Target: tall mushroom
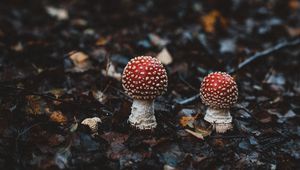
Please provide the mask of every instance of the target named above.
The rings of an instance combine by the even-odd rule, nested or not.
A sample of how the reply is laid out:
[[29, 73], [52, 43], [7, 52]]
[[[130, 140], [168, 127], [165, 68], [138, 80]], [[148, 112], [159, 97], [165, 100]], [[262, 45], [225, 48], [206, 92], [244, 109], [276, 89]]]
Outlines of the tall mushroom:
[[200, 95], [202, 100], [204, 104], [208, 106], [204, 119], [209, 122], [213, 125], [217, 133], [224, 133], [232, 128], [232, 117], [229, 110], [231, 106], [237, 102], [238, 96], [238, 89], [236, 83], [232, 77], [228, 74], [224, 72], [214, 72], [205, 77], [201, 85], [200, 91]]
[[140, 130], [150, 130], [154, 129], [157, 125], [156, 119], [154, 113], [154, 99], [158, 96], [162, 95], [167, 89], [168, 80], [166, 70], [158, 59], [147, 56], [140, 56], [130, 60], [123, 72], [122, 79], [122, 84], [125, 91], [129, 96], [133, 98], [132, 110], [128, 120], [131, 125], [136, 128]]

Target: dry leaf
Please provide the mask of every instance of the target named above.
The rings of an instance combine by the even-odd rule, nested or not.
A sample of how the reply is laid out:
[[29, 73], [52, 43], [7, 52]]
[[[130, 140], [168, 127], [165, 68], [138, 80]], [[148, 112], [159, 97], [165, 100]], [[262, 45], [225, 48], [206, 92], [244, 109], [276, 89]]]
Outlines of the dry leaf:
[[200, 133], [198, 133], [188, 129], [185, 129], [185, 131], [199, 139], [202, 139], [203, 141], [204, 138], [202, 134]]
[[93, 91], [92, 93], [94, 98], [101, 103], [104, 103], [102, 104], [106, 103], [107, 99], [108, 101], [108, 97], [101, 91]]
[[65, 9], [61, 8], [57, 8], [49, 6], [45, 8], [47, 9], [46, 10], [47, 12], [50, 16], [55, 17], [59, 20], [65, 20], [69, 18], [68, 11]]
[[18, 43], [14, 45], [10, 48], [13, 48], [11, 49], [17, 52], [19, 52], [23, 51], [24, 47], [23, 49], [23, 46], [21, 42], [18, 42]]
[[32, 95], [28, 95], [27, 97], [26, 95], [26, 99], [27, 101], [25, 109], [26, 113], [33, 114], [33, 115], [37, 115], [45, 113], [47, 108], [47, 104], [41, 97]]
[[167, 45], [169, 42], [169, 40], [164, 39], [155, 34], [151, 33], [148, 35], [148, 36], [152, 44], [159, 47], [163, 47]]
[[94, 118], [87, 118], [82, 121], [81, 124], [86, 125], [90, 128], [92, 133], [97, 133], [98, 129], [98, 123], [101, 123], [102, 122], [100, 118], [96, 117], [92, 117]]
[[50, 120], [57, 123], [61, 124], [65, 124], [67, 121], [67, 120], [66, 116], [63, 115], [61, 111], [53, 111], [50, 116]]
[[203, 137], [210, 136], [212, 132], [212, 125], [211, 127], [207, 129], [200, 127], [195, 127], [195, 131], [196, 133], [200, 133]]
[[167, 49], [168, 48], [163, 48], [163, 49], [156, 57], [157, 59], [161, 61], [161, 63], [167, 65], [172, 63], [173, 59], [171, 55]]
[[227, 21], [223, 16], [222, 17], [220, 12], [216, 10], [213, 10], [206, 15], [202, 17], [202, 23], [204, 27], [204, 29], [206, 32], [213, 33], [215, 32], [215, 25], [218, 19], [220, 19], [220, 20], [222, 27], [227, 27]]
[[289, 5], [290, 9], [295, 11], [299, 9], [300, 7], [300, 2], [297, 0], [290, 0], [289, 3]]
[[88, 55], [84, 54], [86, 53], [80, 52], [70, 52], [69, 55], [71, 56], [69, 56], [72, 61], [74, 65], [74, 68], [71, 69], [71, 71], [78, 72], [82, 72], [86, 71], [91, 68], [91, 63], [89, 59]]
[[195, 120], [195, 117], [189, 116], [182, 116], [179, 121], [180, 125], [183, 127], [187, 126], [188, 124], [189, 126], [189, 127], [193, 128], [193, 124]]
[[111, 63], [109, 63], [107, 69], [108, 70], [102, 70], [102, 74], [105, 76], [111, 77], [117, 79], [115, 80], [121, 81], [121, 73], [118, 73], [115, 68], [115, 66]]
[[286, 25], [286, 29], [288, 33], [291, 37], [296, 37], [300, 35], [300, 28], [299, 27], [295, 28], [287, 26]]
[[107, 37], [101, 37], [96, 41], [96, 45], [101, 46], [106, 45], [111, 39], [111, 37], [109, 36]]

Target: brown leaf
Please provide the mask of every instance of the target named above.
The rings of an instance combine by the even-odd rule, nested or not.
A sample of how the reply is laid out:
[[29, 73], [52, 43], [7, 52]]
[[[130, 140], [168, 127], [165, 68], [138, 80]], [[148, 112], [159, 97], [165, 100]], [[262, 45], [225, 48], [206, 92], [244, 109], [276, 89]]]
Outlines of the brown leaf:
[[218, 19], [220, 19], [220, 20], [222, 27], [227, 27], [228, 22], [227, 21], [223, 16], [222, 17], [220, 12], [216, 10], [213, 10], [211, 11], [206, 15], [202, 17], [202, 24], [204, 27], [204, 29], [206, 32], [213, 33], [215, 32], [215, 25]]
[[111, 36], [107, 36], [109, 37], [101, 37], [96, 41], [96, 45], [99, 46], [103, 46], [110, 42], [111, 38]]
[[212, 126], [208, 128], [207, 129], [202, 127], [197, 127], [196, 125], [195, 130], [195, 132], [200, 133], [203, 137], [210, 136], [212, 132]]
[[189, 133], [199, 139], [202, 139], [203, 141], [204, 138], [202, 134], [200, 133], [198, 133], [188, 129], [185, 129], [185, 131]]
[[47, 104], [41, 97], [32, 95], [27, 95], [29, 96], [26, 96], [27, 103], [25, 109], [26, 113], [32, 114], [33, 115], [37, 115], [45, 113], [47, 108], [46, 107]]
[[180, 125], [183, 127], [187, 126], [188, 125], [192, 128], [193, 128], [193, 124], [195, 120], [195, 117], [189, 116], [182, 116], [179, 121]]
[[128, 139], [128, 135], [126, 134], [119, 133], [115, 132], [109, 132], [102, 135], [100, 136], [104, 139], [109, 143], [110, 143], [110, 148], [106, 153], [108, 157], [114, 160], [120, 159], [123, 155], [127, 155], [131, 153], [130, 152], [125, 146], [123, 143]]
[[70, 56], [69, 57], [72, 61], [74, 65], [74, 69], [73, 67], [70, 71], [77, 72], [82, 72], [86, 71], [91, 68], [92, 65], [90, 59], [89, 61], [89, 56], [82, 52], [77, 52], [73, 51], [69, 53]]
[[61, 124], [65, 124], [67, 121], [67, 117], [63, 115], [61, 111], [53, 111], [50, 116], [50, 120], [57, 123]]

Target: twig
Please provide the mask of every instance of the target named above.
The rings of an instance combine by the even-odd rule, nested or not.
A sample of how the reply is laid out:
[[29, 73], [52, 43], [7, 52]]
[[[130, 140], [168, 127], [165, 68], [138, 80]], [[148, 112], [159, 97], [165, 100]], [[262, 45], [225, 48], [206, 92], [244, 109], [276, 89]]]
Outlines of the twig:
[[184, 79], [181, 75], [180, 73], [179, 75], [178, 75], [180, 80], [190, 88], [195, 91], [197, 91], [199, 90], [194, 87]]
[[40, 122], [35, 124], [34, 124], [25, 129], [17, 135], [16, 140], [17, 141], [18, 141], [20, 137], [29, 131], [33, 128], [41, 124]]
[[237, 138], [247, 138], [247, 136], [243, 135], [233, 135], [229, 136], [221, 135], [214, 135], [216, 136], [211, 136], [208, 138], [223, 138], [224, 140], [224, 138], [228, 139]]
[[[240, 105], [240, 106], [235, 108], [238, 110], [242, 110], [248, 113], [251, 117], [258, 125], [262, 126], [266, 126], [267, 125], [263, 123], [258, 120], [252, 113], [253, 112], [251, 112], [246, 108], [245, 107]], [[291, 137], [287, 135], [280, 132], [278, 129], [271, 127], [272, 130], [284, 138], [286, 138]]]
[[263, 57], [271, 55], [273, 53], [288, 47], [297, 46], [295, 45], [300, 45], [300, 39], [295, 39], [297, 40], [289, 41], [285, 41], [274, 46], [263, 51], [259, 52], [258, 52], [248, 58], [237, 66], [237, 68], [232, 69], [228, 72], [229, 74], [233, 74], [242, 69], [256, 60]]
[[188, 98], [181, 101], [178, 101], [177, 104], [181, 105], [185, 105], [190, 103], [200, 98], [200, 94], [197, 94], [193, 96]]
[[[33, 92], [33, 91], [23, 88], [10, 86], [2, 85], [0, 83], [0, 89], [11, 90], [13, 91], [14, 90], [18, 92], [19, 94], [26, 95], [30, 95], [39, 96], [43, 98], [50, 99], [48, 100], [56, 101], [67, 104], [71, 104], [71, 105], [79, 107], [87, 110], [91, 112], [96, 112], [99, 110], [92, 108], [86, 107], [80, 103], [75, 101], [67, 101], [60, 99], [57, 98], [46, 94]], [[99, 103], [101, 106], [102, 107], [106, 109], [110, 112], [108, 107], [103, 104]], [[6, 93], [8, 92], [6, 91], [5, 91]], [[102, 111], [104, 110], [103, 108]], [[16, 95], [15, 93], [14, 95]]]
[[[297, 46], [295, 45], [300, 45], [300, 38], [292, 41], [286, 41], [278, 44], [266, 50], [259, 52], [256, 53], [248, 58], [237, 66], [237, 68], [233, 69], [228, 72], [229, 74], [233, 74], [242, 69], [256, 60], [263, 57], [268, 56], [273, 53], [288, 47]], [[184, 100], [178, 102], [175, 104], [183, 105], [188, 104], [198, 99], [200, 96], [201, 95], [197, 94], [193, 96]], [[195, 89], [193, 88], [192, 88], [193, 90]]]

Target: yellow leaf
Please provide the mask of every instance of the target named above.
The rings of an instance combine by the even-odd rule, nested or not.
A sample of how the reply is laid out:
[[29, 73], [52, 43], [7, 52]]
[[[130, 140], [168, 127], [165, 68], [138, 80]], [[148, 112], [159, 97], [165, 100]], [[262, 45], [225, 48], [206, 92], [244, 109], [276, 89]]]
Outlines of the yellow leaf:
[[214, 33], [215, 31], [215, 25], [219, 18], [222, 27], [227, 27], [227, 21], [223, 16], [222, 17], [220, 12], [216, 10], [213, 10], [211, 11], [206, 15], [202, 17], [202, 24], [204, 28], [205, 31], [210, 33]]
[[67, 120], [66, 116], [63, 115], [61, 111], [53, 111], [50, 116], [50, 120], [52, 120], [52, 121], [57, 123], [64, 124], [68, 121]]
[[180, 118], [179, 122], [182, 127], [184, 127], [188, 125], [191, 126], [195, 120], [195, 118], [191, 116], [184, 116]]

